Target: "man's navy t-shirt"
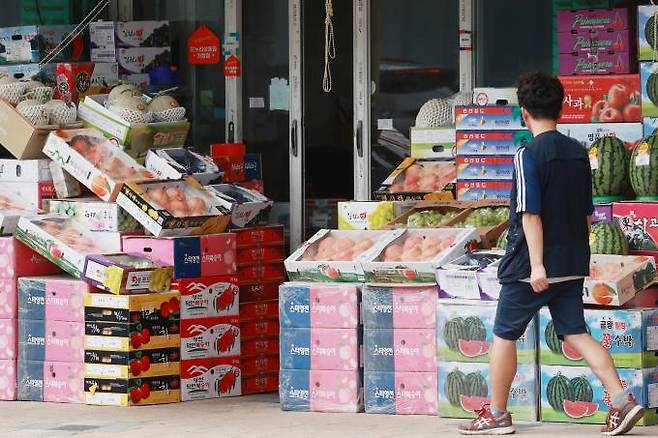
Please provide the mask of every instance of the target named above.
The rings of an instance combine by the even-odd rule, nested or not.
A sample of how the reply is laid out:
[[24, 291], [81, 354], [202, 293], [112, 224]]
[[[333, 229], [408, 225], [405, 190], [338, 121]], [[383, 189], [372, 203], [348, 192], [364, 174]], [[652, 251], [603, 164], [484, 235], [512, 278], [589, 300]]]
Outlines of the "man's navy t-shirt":
[[498, 271], [499, 279], [503, 284], [527, 279], [530, 275], [530, 259], [521, 221], [522, 213], [540, 214], [542, 220], [544, 247], [544, 265], [549, 279], [572, 277], [583, 277], [589, 275], [589, 231], [587, 219], [593, 212], [590, 164], [586, 150], [576, 141], [556, 131], [549, 131], [538, 135], [525, 147], [519, 149], [514, 158], [514, 182], [511, 193], [510, 210], [510, 220], [507, 249]]

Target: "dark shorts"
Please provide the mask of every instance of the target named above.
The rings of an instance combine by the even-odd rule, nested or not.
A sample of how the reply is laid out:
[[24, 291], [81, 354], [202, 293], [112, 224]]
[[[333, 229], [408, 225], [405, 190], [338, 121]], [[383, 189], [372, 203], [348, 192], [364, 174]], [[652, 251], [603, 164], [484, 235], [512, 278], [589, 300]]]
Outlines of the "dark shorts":
[[533, 291], [530, 283], [518, 282], [503, 284], [499, 299], [494, 326], [494, 335], [507, 340], [517, 340], [523, 335], [529, 322], [543, 306], [548, 306], [553, 320], [556, 332], [560, 338], [566, 335], [587, 333], [587, 328], [584, 318], [584, 310], [582, 298], [583, 292], [583, 279], [550, 284], [548, 291], [538, 294]]

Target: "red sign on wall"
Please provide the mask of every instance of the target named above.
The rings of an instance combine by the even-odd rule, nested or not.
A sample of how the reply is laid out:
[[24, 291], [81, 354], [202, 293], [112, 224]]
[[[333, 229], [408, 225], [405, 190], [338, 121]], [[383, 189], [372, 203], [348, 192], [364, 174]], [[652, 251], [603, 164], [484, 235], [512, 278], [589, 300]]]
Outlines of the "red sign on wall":
[[220, 46], [221, 42], [218, 36], [210, 29], [206, 26], [202, 25], [189, 37], [187, 42], [188, 48], [188, 60], [189, 64], [218, 64], [220, 59]]
[[236, 77], [240, 76], [241, 72], [241, 67], [239, 57], [238, 59], [235, 55], [231, 55], [225, 58], [224, 67], [224, 73], [226, 77]]

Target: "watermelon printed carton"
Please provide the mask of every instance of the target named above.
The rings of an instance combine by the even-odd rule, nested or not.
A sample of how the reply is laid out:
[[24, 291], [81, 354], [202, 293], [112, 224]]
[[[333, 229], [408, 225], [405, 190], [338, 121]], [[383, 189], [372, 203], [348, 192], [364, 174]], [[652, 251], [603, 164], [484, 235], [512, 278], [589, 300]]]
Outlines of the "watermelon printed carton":
[[658, 128], [658, 118], [654, 117], [644, 117], [643, 120], [643, 136], [646, 137], [650, 136], [657, 132]]
[[509, 180], [503, 180], [501, 181], [457, 181], [457, 199], [461, 201], [468, 201], [509, 199], [513, 182]]
[[349, 371], [327, 370], [280, 370], [279, 377], [279, 393], [281, 409], [285, 411], [302, 411], [321, 412], [354, 413], [362, 411], [363, 391], [360, 372], [356, 370]]
[[522, 130], [526, 128], [522, 118], [520, 108], [516, 106], [509, 106], [499, 105], [495, 106], [457, 105], [455, 108], [455, 122], [457, 131], [475, 130], [479, 131], [486, 130]]
[[629, 249], [637, 251], [658, 251], [658, 211], [656, 208], [657, 204], [650, 202], [621, 202], [613, 204], [613, 215], [615, 222], [617, 222], [628, 239], [629, 243]]
[[423, 415], [437, 415], [437, 372], [403, 372], [365, 371], [364, 376], [364, 398], [365, 412], [371, 414]]
[[[437, 353], [439, 362], [477, 362], [488, 363], [490, 359], [489, 353], [493, 340], [493, 329], [496, 312], [496, 302], [478, 302], [463, 300], [440, 299], [437, 306]], [[524, 334], [517, 342], [517, 363], [535, 363], [537, 347], [536, 326], [536, 317], [529, 324]]]
[[613, 136], [623, 141], [629, 150], [632, 150], [637, 143], [643, 138], [643, 129], [641, 123], [585, 123], [581, 124], [557, 124], [557, 130], [561, 133], [574, 139], [580, 142], [585, 148], [589, 148], [596, 140], [606, 136]]
[[656, 43], [654, 39], [653, 31], [655, 23], [655, 15], [658, 10], [658, 6], [648, 5], [638, 6], [638, 59], [641, 61], [650, 61], [654, 60], [657, 53], [656, 50]]
[[354, 329], [322, 329], [318, 328], [306, 329], [286, 329], [281, 329], [279, 341], [280, 345], [280, 361], [282, 369], [345, 370], [354, 370], [359, 368], [359, 346], [358, 331]]
[[459, 156], [513, 156], [519, 148], [524, 146], [532, 140], [532, 134], [527, 130], [520, 130], [518, 131], [458, 131], [456, 134], [456, 154]]
[[[474, 418], [476, 410], [481, 408], [482, 404], [490, 402], [491, 392], [489, 368], [489, 363], [439, 362], [438, 371], [438, 415], [445, 418]], [[529, 364], [519, 364], [510, 392], [508, 404], [508, 410], [513, 416], [515, 421], [538, 421], [538, 415], [537, 402], [539, 386], [536, 363]]]
[[590, 261], [590, 276], [584, 282], [583, 303], [588, 304], [593, 304], [611, 306], [621, 306], [633, 299], [637, 292], [641, 291], [655, 282], [657, 277], [655, 261], [653, 257], [645, 256], [627, 256], [592, 254]]
[[[608, 350], [618, 368], [641, 368], [658, 366], [658, 339], [653, 334], [658, 328], [658, 309], [585, 309], [585, 318], [590, 334]], [[552, 320], [548, 309], [544, 308], [540, 312], [539, 324], [540, 344], [540, 364], [548, 365], [585, 366], [585, 362], [579, 354], [568, 344], [560, 340], [555, 332]]]
[[362, 292], [362, 306], [363, 324], [366, 329], [409, 329], [413, 328], [426, 329], [433, 329], [436, 325], [436, 308], [437, 290], [436, 286], [392, 286], [364, 285]]
[[658, 117], [658, 81], [658, 69], [655, 62], [640, 62], [641, 97], [642, 115], [645, 117]]
[[457, 156], [456, 160], [457, 166], [457, 178], [460, 180], [493, 180], [497, 181], [504, 180], [511, 180], [514, 169], [513, 156], [507, 156], [500, 157], [496, 156]]
[[431, 372], [436, 370], [436, 341], [435, 330], [431, 329], [365, 329], [363, 345], [364, 367], [365, 371], [398, 371], [421, 372]]
[[354, 329], [358, 328], [359, 316], [358, 302], [359, 296], [359, 286], [354, 284], [302, 283], [284, 283], [279, 288], [279, 320], [282, 328], [331, 328]]
[[[557, 366], [551, 366], [541, 365], [541, 398], [540, 402], [541, 420], [545, 422], [566, 422], [603, 424], [611, 405], [611, 398], [594, 373], [587, 367]], [[644, 372], [640, 369], [617, 369], [623, 386], [631, 391], [640, 405], [647, 406], [647, 383], [644, 379]], [[572, 398], [580, 400], [570, 400]]]

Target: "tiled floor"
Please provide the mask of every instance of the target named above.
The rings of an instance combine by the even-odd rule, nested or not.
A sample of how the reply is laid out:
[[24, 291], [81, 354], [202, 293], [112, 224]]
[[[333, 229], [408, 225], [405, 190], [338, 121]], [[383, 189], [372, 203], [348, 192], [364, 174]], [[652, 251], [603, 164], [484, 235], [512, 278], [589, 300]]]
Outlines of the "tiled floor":
[[[49, 437], [123, 437], [170, 437], [193, 438], [208, 437], [227, 438], [236, 437], [291, 438], [330, 437], [341, 438], [418, 437], [439, 438], [457, 436], [455, 432], [456, 422], [433, 417], [342, 414], [280, 412], [275, 393], [263, 395], [145, 407], [120, 408], [25, 402], [0, 402], [0, 437], [27, 437], [32, 438]], [[526, 437], [598, 437], [598, 426], [537, 424], [517, 424], [517, 434]], [[636, 428], [634, 436], [658, 437], [658, 427]]]

